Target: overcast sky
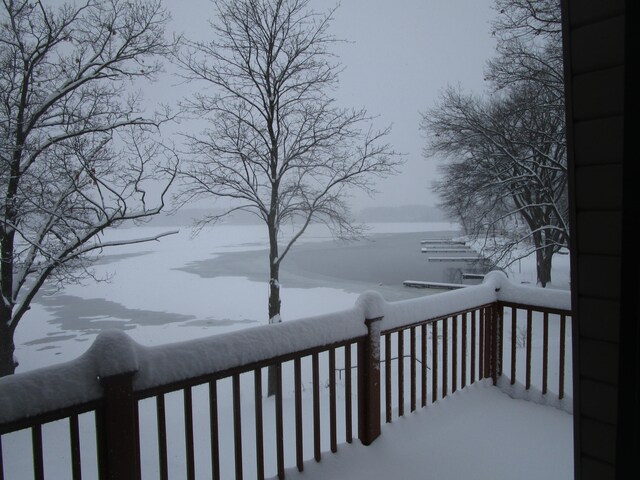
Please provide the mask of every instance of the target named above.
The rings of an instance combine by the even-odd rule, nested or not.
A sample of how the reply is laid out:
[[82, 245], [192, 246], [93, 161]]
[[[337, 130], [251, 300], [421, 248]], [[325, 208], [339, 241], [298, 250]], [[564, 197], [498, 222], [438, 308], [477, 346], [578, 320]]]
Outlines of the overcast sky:
[[[495, 43], [490, 33], [490, 22], [494, 15], [492, 8], [493, 0], [343, 0], [335, 14], [332, 30], [336, 37], [350, 41], [337, 46], [336, 53], [345, 69], [340, 78], [340, 86], [335, 98], [345, 107], [366, 108], [370, 114], [378, 116], [380, 126], [393, 125], [393, 132], [389, 139], [395, 150], [406, 154], [406, 163], [399, 175], [379, 182], [377, 187], [380, 193], [373, 199], [363, 196], [356, 197], [354, 204], [355, 209], [373, 206], [416, 204], [433, 205], [438, 201], [429, 189], [436, 173], [435, 162], [425, 160], [421, 153], [426, 141], [419, 129], [420, 113], [433, 105], [440, 91], [448, 84], [459, 84], [466, 89], [480, 92], [484, 89], [483, 72], [486, 60], [492, 56]], [[164, 0], [174, 19], [173, 28], [192, 38], [204, 39], [213, 10], [211, 0]], [[337, 3], [331, 0], [312, 0], [315, 10], [326, 10]]]

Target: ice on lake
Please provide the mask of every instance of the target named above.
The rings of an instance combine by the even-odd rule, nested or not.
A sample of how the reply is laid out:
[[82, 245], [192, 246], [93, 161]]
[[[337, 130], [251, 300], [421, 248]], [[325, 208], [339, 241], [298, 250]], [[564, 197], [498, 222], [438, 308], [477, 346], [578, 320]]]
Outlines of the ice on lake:
[[[182, 227], [178, 234], [165, 237], [157, 242], [130, 245], [106, 251], [94, 264], [92, 271], [98, 281], [91, 279], [56, 290], [52, 285], [42, 289], [16, 331], [16, 354], [20, 363], [18, 372], [72, 359], [83, 353], [100, 331], [113, 328], [126, 330], [130, 336], [143, 345], [157, 345], [235, 330], [266, 322], [268, 265], [266, 229], [260, 225], [220, 225], [202, 231], [194, 237], [192, 228]], [[333, 241], [325, 227], [313, 225], [282, 262], [283, 319], [288, 320], [350, 308], [361, 292], [377, 289], [389, 302], [435, 292], [402, 287], [403, 280], [419, 278], [434, 280], [450, 274], [446, 266], [430, 264], [420, 250], [420, 240], [428, 236], [457, 235], [456, 225], [448, 223], [389, 223], [372, 225], [365, 239], [352, 242]], [[115, 239], [147, 237], [171, 228], [147, 227], [114, 230], [110, 235]], [[284, 241], [290, 233], [285, 226], [282, 232]]]

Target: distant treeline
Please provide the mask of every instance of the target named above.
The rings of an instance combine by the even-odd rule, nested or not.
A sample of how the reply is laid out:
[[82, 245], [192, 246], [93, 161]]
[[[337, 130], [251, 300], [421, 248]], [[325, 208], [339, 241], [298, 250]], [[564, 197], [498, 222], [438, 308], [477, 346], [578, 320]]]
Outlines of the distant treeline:
[[434, 222], [449, 221], [444, 212], [437, 207], [416, 205], [409, 205], [405, 206], [373, 207], [363, 209], [356, 217], [358, 221], [367, 223], [376, 222]]
[[[442, 210], [436, 207], [415, 205], [401, 206], [375, 207], [365, 208], [355, 215], [357, 221], [365, 223], [410, 222], [431, 222], [450, 221]], [[206, 209], [182, 209], [172, 215], [163, 213], [154, 217], [147, 225], [152, 226], [189, 226], [193, 225], [208, 213]], [[241, 224], [257, 224], [261, 222], [254, 216], [245, 212], [237, 212], [226, 217], [223, 223], [236, 225]]]

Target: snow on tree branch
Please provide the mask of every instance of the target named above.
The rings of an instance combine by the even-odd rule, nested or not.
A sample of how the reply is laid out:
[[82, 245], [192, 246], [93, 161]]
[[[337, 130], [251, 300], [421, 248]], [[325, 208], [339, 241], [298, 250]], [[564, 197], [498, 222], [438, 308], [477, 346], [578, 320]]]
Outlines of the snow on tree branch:
[[[90, 274], [87, 253], [123, 243], [102, 241], [102, 232], [125, 221], [143, 220], [158, 213], [164, 206], [166, 196], [177, 175], [178, 163], [175, 156], [158, 141], [159, 128], [174, 117], [169, 111], [147, 112], [142, 107], [140, 92], [132, 90], [133, 81], [152, 81], [162, 67], [161, 61], [176, 49], [176, 40], [166, 38], [165, 30], [170, 17], [159, 1], [92, 0], [54, 7], [42, 1], [13, 0], [0, 4], [0, 203], [0, 289], [3, 301], [0, 307], [0, 376], [13, 372], [13, 333], [37, 292], [48, 279], [63, 283]], [[132, 241], [157, 240], [165, 233], [153, 238]]]

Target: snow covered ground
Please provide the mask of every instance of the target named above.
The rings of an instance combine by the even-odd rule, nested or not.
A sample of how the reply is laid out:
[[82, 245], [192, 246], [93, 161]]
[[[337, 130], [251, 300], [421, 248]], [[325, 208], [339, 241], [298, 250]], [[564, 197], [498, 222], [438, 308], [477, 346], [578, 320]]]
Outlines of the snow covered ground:
[[[232, 331], [264, 323], [268, 290], [261, 276], [266, 266], [266, 237], [261, 226], [221, 226], [191, 238], [190, 228], [151, 244], [134, 245], [106, 253], [95, 268], [96, 277], [111, 278], [107, 283], [90, 281], [40, 295], [17, 332], [19, 372], [72, 359], [84, 352], [102, 329], [120, 328], [142, 345], [156, 345]], [[287, 478], [378, 479], [399, 478], [486, 479], [569, 478], [572, 470], [572, 416], [563, 410], [511, 398], [503, 392], [484, 383], [451, 395], [441, 402], [384, 426], [382, 437], [369, 447], [362, 447], [356, 439], [353, 445], [341, 445], [337, 455], [325, 454], [321, 463], [307, 462], [305, 475], [288, 472]], [[320, 227], [311, 230], [293, 257], [285, 260], [283, 276], [283, 317], [287, 320], [350, 308], [363, 290], [378, 289], [388, 301], [436, 293], [432, 290], [408, 289], [395, 282], [404, 272], [380, 272], [370, 266], [390, 257], [394, 262], [427, 267], [426, 258], [420, 256], [419, 237], [454, 232], [455, 226], [448, 224], [372, 224], [372, 239], [358, 245], [332, 244], [328, 232]], [[535, 284], [534, 261], [528, 257], [507, 272], [513, 281]], [[154, 478], [156, 463], [151, 441], [144, 441], [147, 429], [143, 428], [143, 478]], [[568, 289], [568, 256], [554, 259], [553, 287]], [[184, 455], [179, 443], [172, 442], [171, 469], [176, 479], [184, 474]], [[119, 236], [146, 236], [164, 228], [146, 227], [138, 231], [122, 230], [115, 233]], [[361, 254], [369, 250], [371, 255], [383, 251], [384, 258], [377, 262], [361, 257], [339, 256], [345, 252]], [[21, 441], [5, 443], [5, 454], [23, 451], [19, 444], [29, 442], [28, 435]], [[150, 408], [148, 420], [143, 413], [140, 420], [152, 426], [154, 414]], [[339, 257], [336, 268], [329, 268], [329, 258]], [[267, 475], [273, 475], [273, 464], [267, 464]], [[265, 432], [273, 432], [266, 417]], [[250, 437], [246, 437], [248, 452], [252, 450]], [[48, 436], [58, 437], [54, 426]], [[285, 397], [285, 407], [293, 401]], [[267, 452], [267, 460], [275, 458]], [[251, 417], [249, 404], [246, 416]]]

